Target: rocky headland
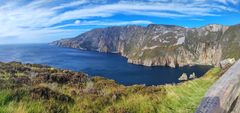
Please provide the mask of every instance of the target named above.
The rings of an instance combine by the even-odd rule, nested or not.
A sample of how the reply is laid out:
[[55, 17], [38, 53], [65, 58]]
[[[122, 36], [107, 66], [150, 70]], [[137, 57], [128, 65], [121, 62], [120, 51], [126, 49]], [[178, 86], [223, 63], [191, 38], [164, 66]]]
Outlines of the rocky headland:
[[210, 65], [219, 66], [220, 61], [229, 58], [233, 58], [238, 59], [240, 56], [240, 51], [236, 51], [240, 49], [240, 25], [228, 26], [213, 24], [205, 26], [198, 28], [185, 28], [180, 26], [170, 25], [163, 25], [151, 24], [145, 27], [133, 25], [127, 26], [117, 26], [105, 28], [100, 28], [91, 30], [73, 38], [59, 40], [52, 43], [53, 44], [62, 47], [66, 47], [75, 48], [83, 50], [87, 50], [103, 52], [119, 53], [123, 56], [127, 58], [129, 63], [138, 64], [148, 66], [167, 66], [172, 67], [190, 65]]

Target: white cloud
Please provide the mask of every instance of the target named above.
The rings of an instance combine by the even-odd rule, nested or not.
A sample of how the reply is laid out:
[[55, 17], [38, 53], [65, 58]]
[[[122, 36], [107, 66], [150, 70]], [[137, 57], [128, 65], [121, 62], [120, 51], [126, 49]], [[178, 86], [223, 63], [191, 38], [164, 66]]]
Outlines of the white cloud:
[[62, 4], [58, 6], [52, 8], [52, 10], [57, 10], [66, 8], [71, 7], [77, 6], [88, 3], [90, 1], [84, 0], [78, 0], [80, 1], [69, 2], [71, 3]]
[[236, 5], [239, 4], [239, 0], [215, 0], [215, 1], [225, 4], [230, 4], [228, 3]]
[[74, 23], [77, 25], [78, 25], [82, 22], [80, 20], [76, 20]]
[[[94, 25], [99, 26], [114, 26], [129, 25], [136, 25], [140, 24], [145, 25], [153, 23], [150, 21], [143, 20], [127, 21], [81, 21], [81, 22], [78, 20], [77, 19], [74, 23], [75, 24], [67, 24], [59, 26], [52, 27], [56, 29], [61, 28], [75, 26], [90, 26]], [[79, 21], [79, 23], [77, 22], [76, 21]], [[79, 24], [76, 24], [77, 23]]]
[[[91, 0], [81, 0], [65, 3], [58, 3], [52, 6], [47, 5], [56, 1], [48, 0], [38, 0], [26, 4], [22, 4], [16, 1], [7, 1], [0, 5], [0, 25], [4, 27], [0, 27], [0, 41], [2, 38], [1, 37], [17, 37], [20, 39], [26, 39], [26, 37], [33, 40], [37, 38], [51, 36], [59, 37], [63, 35], [63, 31], [68, 32], [69, 36], [74, 36], [69, 32], [74, 31], [74, 32], [78, 31], [81, 32], [85, 30], [67, 30], [62, 28], [69, 26], [94, 25], [108, 26], [117, 25], [140, 24], [148, 24], [153, 22], [146, 20], [117, 21], [116, 20], [106, 21], [112, 16], [117, 14], [132, 15], [137, 15], [158, 17], [173, 18], [182, 18], [191, 19], [196, 17], [209, 16], [220, 16], [222, 12], [228, 11], [229, 12], [238, 12], [238, 10], [228, 6], [227, 4], [238, 4], [238, 0], [216, 0], [216, 2], [223, 4], [217, 4], [213, 3], [209, 5], [208, 0], [195, 0], [187, 4], [184, 2], [188, 2], [190, 0], [177, 0], [174, 2], [168, 2], [168, 0], [150, 0], [150, 2], [138, 2], [120, 1], [122, 2], [108, 4], [103, 2], [99, 5], [93, 4]], [[87, 19], [91, 19], [94, 17], [101, 17], [103, 21], [100, 20], [96, 21], [81, 21]], [[73, 20], [72, 24], [66, 23], [65, 25], [60, 22], [66, 21], [70, 21]], [[66, 8], [70, 8], [72, 10], [63, 10]]]
[[147, 3], [123, 2], [121, 3], [104, 5], [93, 7], [81, 9], [74, 10], [66, 12], [55, 17], [50, 20], [50, 23], [59, 22], [70, 19], [86, 18], [95, 17], [109, 17], [117, 13], [127, 14], [134, 15], [155, 16], [156, 17], [181, 17], [202, 16], [216, 16], [218, 15], [214, 14], [217, 10], [218, 12], [225, 11], [234, 11], [234, 9], [220, 5], [216, 6], [216, 4], [211, 4], [213, 5], [195, 3], [191, 4], [173, 3]]

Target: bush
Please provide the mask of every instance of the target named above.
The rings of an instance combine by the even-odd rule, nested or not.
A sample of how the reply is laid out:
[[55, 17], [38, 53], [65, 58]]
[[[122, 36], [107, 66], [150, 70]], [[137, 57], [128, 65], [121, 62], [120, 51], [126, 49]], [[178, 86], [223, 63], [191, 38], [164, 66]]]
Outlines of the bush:
[[68, 106], [65, 104], [60, 103], [53, 100], [50, 100], [49, 103], [46, 104], [46, 109], [47, 107], [46, 111], [49, 113], [68, 113]]
[[58, 93], [58, 92], [53, 91], [50, 89], [46, 87], [37, 87], [32, 90], [31, 91], [31, 95], [33, 99], [44, 99], [48, 100], [53, 99], [57, 100], [61, 102], [64, 102], [73, 103], [74, 101], [70, 96], [63, 94]]
[[0, 93], [0, 106], [4, 106], [10, 103], [13, 99], [12, 95], [12, 91], [8, 90], [1, 90]]

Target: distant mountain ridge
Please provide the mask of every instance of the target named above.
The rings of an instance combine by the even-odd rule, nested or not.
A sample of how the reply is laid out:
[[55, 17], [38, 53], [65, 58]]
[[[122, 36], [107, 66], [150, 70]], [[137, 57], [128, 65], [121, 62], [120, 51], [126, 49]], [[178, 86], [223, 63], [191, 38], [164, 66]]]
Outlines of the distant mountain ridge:
[[158, 65], [174, 67], [179, 66], [200, 64], [198, 65], [218, 65], [221, 60], [228, 58], [234, 58], [238, 59], [240, 56], [240, 25], [228, 26], [213, 24], [198, 28], [185, 28], [180, 26], [170, 25], [163, 25], [151, 24], [145, 27], [135, 25], [121, 26], [117, 26], [105, 28], [98, 28], [84, 33], [76, 37], [68, 39], [64, 39], [52, 42], [52, 44], [62, 47], [79, 48], [77, 49], [105, 52], [119, 53], [123, 56], [127, 58], [129, 63], [138, 64], [148, 66], [158, 66]]

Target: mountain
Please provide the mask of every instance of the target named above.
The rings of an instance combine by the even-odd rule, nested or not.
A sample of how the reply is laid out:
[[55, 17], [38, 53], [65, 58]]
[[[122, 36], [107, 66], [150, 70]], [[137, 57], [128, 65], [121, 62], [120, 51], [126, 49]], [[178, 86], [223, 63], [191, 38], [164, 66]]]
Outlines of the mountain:
[[145, 27], [133, 25], [125, 26], [117, 26], [105, 28], [100, 28], [91, 30], [80, 35], [74, 38], [66, 39], [59, 40], [52, 43], [53, 44], [62, 47], [67, 47], [93, 51], [106, 52], [119, 53], [123, 56], [127, 58], [129, 63], [138, 64], [148, 66], [157, 66], [159, 65], [172, 67], [188, 65], [218, 65], [221, 60], [228, 58], [234, 58], [238, 59], [240, 56], [240, 51], [235, 51], [240, 49], [240, 25], [229, 26], [225, 26], [216, 24], [212, 24], [198, 28], [185, 28], [180, 26], [170, 25], [163, 25], [151, 24]]

